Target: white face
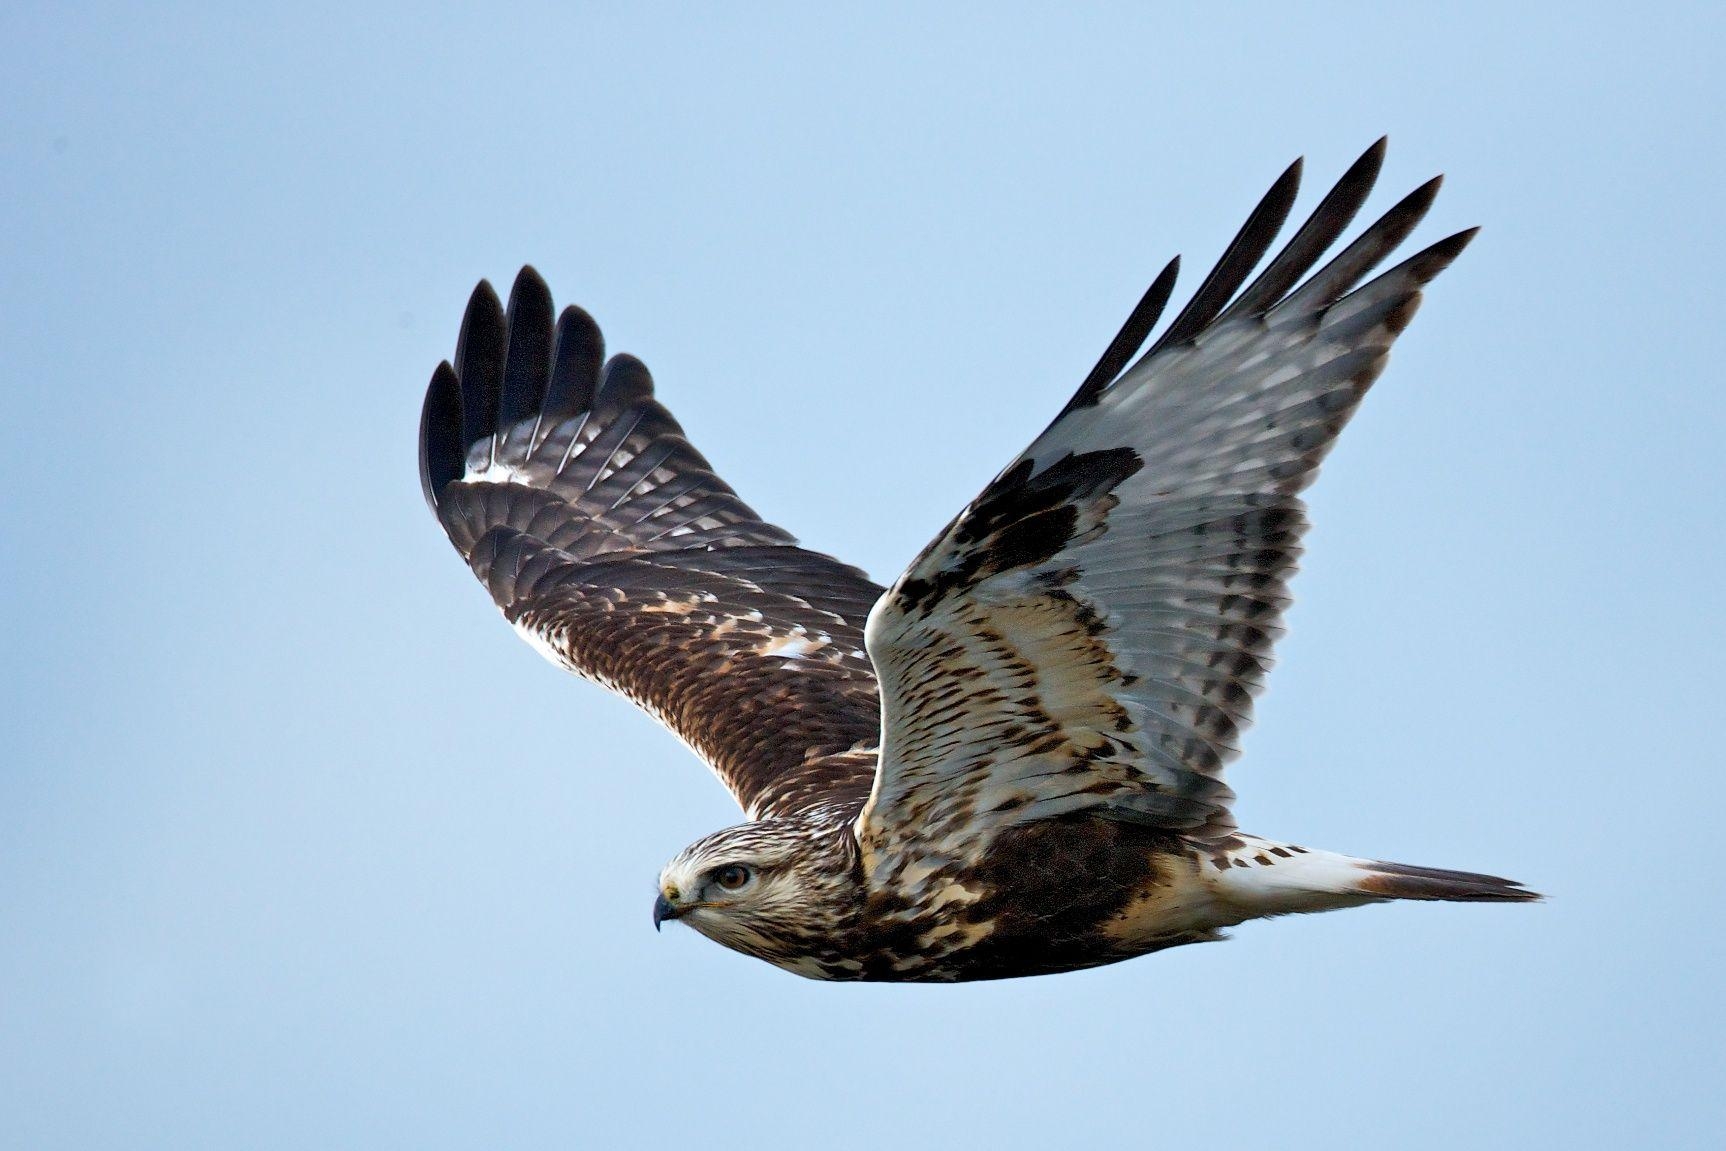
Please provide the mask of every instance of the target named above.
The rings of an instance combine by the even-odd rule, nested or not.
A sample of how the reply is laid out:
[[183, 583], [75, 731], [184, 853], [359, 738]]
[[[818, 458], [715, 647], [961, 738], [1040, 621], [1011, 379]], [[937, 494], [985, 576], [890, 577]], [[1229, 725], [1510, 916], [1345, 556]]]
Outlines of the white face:
[[654, 917], [656, 925], [664, 919], [677, 919], [724, 946], [765, 958], [780, 959], [825, 918], [826, 908], [820, 907], [800, 878], [811, 841], [786, 829], [760, 823], [731, 829], [703, 839], [680, 854], [661, 873]]
[[690, 919], [705, 912], [718, 911], [745, 905], [750, 893], [763, 882], [760, 864], [733, 852], [728, 857], [675, 860], [662, 872], [659, 883], [661, 896], [669, 906], [672, 917]]

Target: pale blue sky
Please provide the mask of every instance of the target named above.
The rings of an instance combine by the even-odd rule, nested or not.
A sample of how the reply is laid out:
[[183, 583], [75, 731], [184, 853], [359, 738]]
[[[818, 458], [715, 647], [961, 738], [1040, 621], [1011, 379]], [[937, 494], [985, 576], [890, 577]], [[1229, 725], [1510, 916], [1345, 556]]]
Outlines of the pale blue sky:
[[[1197, 7], [1185, 16], [1098, 5], [1060, 16], [1000, 5], [818, 19], [800, 5], [736, 15], [713, 5], [626, 17], [556, 5], [511, 18], [474, 10], [49, 5], [0, 10], [0, 345], [9, 364], [1, 471], [0, 1146], [23, 1148], [1180, 1146], [1373, 1148], [1719, 1146], [1722, 1124], [1720, 652], [1722, 543], [1723, 20], [1714, 6]], [[1357, 854], [1502, 872], [1553, 895], [1542, 907], [1398, 905], [1242, 927], [1234, 939], [1072, 976], [953, 988], [818, 986], [648, 921], [653, 877], [669, 855], [736, 816], [727, 796], [672, 738], [620, 701], [546, 666], [501, 623], [420, 503], [413, 443], [421, 393], [478, 276], [505, 284], [525, 260], [647, 363], [694, 440], [762, 512], [885, 580], [1056, 411], [1169, 254], [1205, 266], [1292, 156], [1309, 156], [1308, 198], [1384, 131], [1392, 142], [1378, 206], [1441, 169], [1451, 177], [1422, 237], [1481, 223], [1483, 236], [1441, 281], [1319, 483], [1291, 637], [1233, 780], [1250, 830]]]

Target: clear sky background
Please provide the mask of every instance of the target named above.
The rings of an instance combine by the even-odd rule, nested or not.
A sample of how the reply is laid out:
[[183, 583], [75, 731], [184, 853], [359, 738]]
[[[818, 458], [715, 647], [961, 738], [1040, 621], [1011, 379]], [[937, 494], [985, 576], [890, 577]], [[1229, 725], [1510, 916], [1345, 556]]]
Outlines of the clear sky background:
[[[27, 1148], [1218, 1146], [1354, 1148], [1721, 1146], [1721, 683], [1725, 23], [1714, 5], [1198, 6], [1183, 16], [1137, 6], [884, 8], [865, 18], [707, 5], [626, 16], [562, 3], [508, 17], [483, 9], [9, 4], [0, 15], [0, 347], [7, 363], [0, 476], [0, 1147]], [[505, 627], [420, 502], [414, 449], [421, 393], [479, 276], [504, 285], [527, 260], [654, 369], [662, 396], [723, 473], [766, 515], [886, 581], [1061, 405], [1167, 256], [1187, 255], [1187, 291], [1288, 160], [1309, 157], [1307, 204], [1382, 132], [1392, 141], [1378, 208], [1440, 169], [1451, 177], [1421, 238], [1480, 223], [1477, 243], [1441, 280], [1319, 482], [1292, 632], [1233, 780], [1246, 828], [1318, 847], [1511, 875], [1552, 895], [1541, 907], [1396, 905], [1240, 927], [1234, 938], [1077, 975], [963, 987], [820, 986], [648, 922], [655, 874], [685, 842], [738, 818], [728, 796], [671, 737], [625, 704], [546, 665]]]

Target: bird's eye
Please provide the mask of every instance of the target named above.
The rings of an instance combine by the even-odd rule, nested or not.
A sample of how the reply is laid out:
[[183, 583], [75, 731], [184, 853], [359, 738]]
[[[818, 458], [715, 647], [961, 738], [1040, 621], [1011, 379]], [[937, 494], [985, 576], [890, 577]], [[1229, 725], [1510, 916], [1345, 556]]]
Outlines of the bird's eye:
[[715, 882], [722, 888], [733, 891], [740, 889], [748, 882], [751, 877], [750, 869], [745, 866], [737, 864], [732, 864], [719, 869], [714, 875]]

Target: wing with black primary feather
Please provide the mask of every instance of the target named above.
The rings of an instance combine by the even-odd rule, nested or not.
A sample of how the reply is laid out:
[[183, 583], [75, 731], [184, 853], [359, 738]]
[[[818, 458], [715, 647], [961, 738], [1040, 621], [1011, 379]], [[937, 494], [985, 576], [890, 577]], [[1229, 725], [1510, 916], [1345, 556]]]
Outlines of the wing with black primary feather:
[[880, 718], [874, 677], [860, 628], [881, 589], [857, 569], [798, 547], [789, 532], [761, 520], [715, 473], [655, 396], [647, 367], [626, 354], [606, 360], [598, 327], [580, 308], [566, 308], [554, 325], [551, 295], [537, 273], [525, 267], [513, 285], [507, 314], [489, 285], [481, 282], [468, 304], [454, 364], [441, 364], [428, 388], [421, 427], [421, 473], [426, 498], [454, 544], [521, 635], [555, 662], [619, 691], [664, 722], [709, 763], [752, 818], [862, 803], [873, 775]]
[[1222, 778], [1270, 664], [1306, 522], [1300, 495], [1386, 360], [1389, 347], [1414, 314], [1422, 287], [1453, 260], [1473, 232], [1441, 241], [1370, 281], [1361, 283], [1421, 220], [1438, 189], [1434, 179], [1401, 201], [1319, 271], [1311, 271], [1363, 206], [1383, 159], [1383, 140], [1362, 156], [1253, 282], [1246, 282], [1272, 245], [1297, 195], [1299, 162], [1278, 180], [1184, 310], [1130, 367], [1171, 291], [1175, 264], [1165, 271], [1058, 418], [918, 557], [873, 612], [867, 638], [882, 684], [886, 734], [880, 775], [859, 829], [874, 865], [928, 858], [975, 859], [1004, 828], [1070, 813], [1094, 813], [1212, 842], [1232, 833], [1231, 792]]

